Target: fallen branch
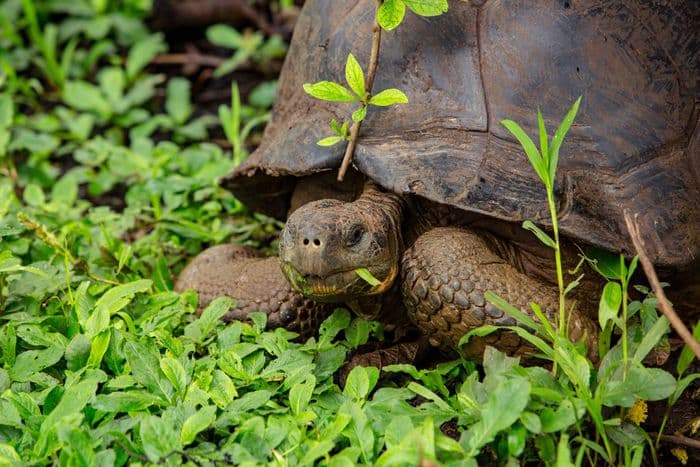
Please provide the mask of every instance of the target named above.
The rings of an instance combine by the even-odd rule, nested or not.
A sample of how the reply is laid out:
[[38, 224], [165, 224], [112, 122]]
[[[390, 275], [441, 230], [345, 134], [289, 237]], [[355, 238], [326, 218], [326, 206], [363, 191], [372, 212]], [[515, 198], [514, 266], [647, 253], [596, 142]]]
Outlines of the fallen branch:
[[238, 25], [247, 20], [255, 24], [256, 28], [262, 30], [268, 35], [279, 34], [283, 32], [271, 25], [264, 16], [244, 0], [157, 0], [153, 8], [153, 28], [159, 30], [175, 30], [185, 28], [200, 28], [219, 23], [224, 23]]
[[[695, 439], [680, 435], [663, 435], [663, 433], [660, 437], [661, 440], [693, 448], [700, 449], [700, 440]], [[653, 433], [648, 433], [652, 438], [658, 436], [658, 433]]]
[[[375, 19], [373, 29], [372, 43], [368, 71], [366, 79], [366, 84], [365, 88], [367, 93], [371, 96], [372, 88], [378, 65], [379, 53], [381, 38], [381, 27], [375, 13]], [[354, 122], [350, 130], [350, 138], [338, 174], [337, 180], [342, 182], [347, 171], [351, 163], [359, 135], [362, 121]], [[381, 6], [383, 0], [377, 0], [377, 9]]]
[[[629, 211], [625, 209], [624, 216], [627, 228], [646, 276], [659, 303], [659, 307], [662, 312], [667, 318], [673, 328], [693, 352], [698, 360], [700, 360], [700, 343], [698, 343], [679, 317], [674, 310], [670, 302], [665, 295], [660, 283], [653, 265], [646, 253], [644, 249], [644, 243], [639, 232], [639, 228], [636, 222], [637, 214], [633, 218]], [[700, 441], [699, 444], [695, 447], [700, 447]]]

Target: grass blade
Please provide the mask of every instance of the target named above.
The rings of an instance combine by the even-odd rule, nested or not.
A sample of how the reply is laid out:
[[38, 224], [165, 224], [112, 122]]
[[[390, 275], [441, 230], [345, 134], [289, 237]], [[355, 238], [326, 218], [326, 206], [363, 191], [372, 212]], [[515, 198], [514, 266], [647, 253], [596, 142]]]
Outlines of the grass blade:
[[579, 97], [569, 110], [556, 131], [552, 139], [548, 154], [549, 154], [549, 165], [548, 167], [550, 180], [553, 182], [558, 162], [559, 150], [565, 136], [571, 126], [576, 115], [581, 101], [581, 97]]

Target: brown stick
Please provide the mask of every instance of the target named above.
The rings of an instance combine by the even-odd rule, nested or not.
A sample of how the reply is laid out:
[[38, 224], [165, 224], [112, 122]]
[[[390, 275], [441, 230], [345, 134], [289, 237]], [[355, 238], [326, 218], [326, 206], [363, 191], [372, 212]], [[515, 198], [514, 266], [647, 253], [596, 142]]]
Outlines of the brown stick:
[[[368, 100], [371, 95], [372, 88], [378, 65], [379, 52], [381, 37], [381, 27], [378, 22], [376, 13], [373, 30], [372, 43], [368, 70], [365, 87], [368, 94]], [[337, 180], [341, 183], [352, 161], [362, 121], [359, 122], [354, 122], [351, 128], [350, 137], [338, 174]], [[377, 9], [381, 6], [382, 0], [377, 0]]]
[[151, 63], [165, 65], [175, 65], [192, 64], [204, 66], [217, 67], [227, 60], [221, 57], [194, 53], [173, 53], [171, 54], [161, 54], [154, 57]]
[[627, 228], [646, 276], [659, 303], [659, 306], [662, 312], [667, 318], [673, 328], [694, 353], [696, 357], [700, 360], [700, 343], [698, 343], [679, 317], [674, 310], [670, 302], [667, 298], [659, 282], [656, 272], [652, 263], [648, 257], [644, 249], [644, 243], [639, 232], [639, 228], [636, 222], [637, 214], [633, 218], [629, 211], [625, 208], [624, 216]]
[[[680, 435], [661, 435], [661, 439], [665, 441], [674, 443], [698, 449], [700, 449], [700, 440], [695, 439]], [[658, 433], [649, 433], [650, 437], [654, 437], [658, 436]]]

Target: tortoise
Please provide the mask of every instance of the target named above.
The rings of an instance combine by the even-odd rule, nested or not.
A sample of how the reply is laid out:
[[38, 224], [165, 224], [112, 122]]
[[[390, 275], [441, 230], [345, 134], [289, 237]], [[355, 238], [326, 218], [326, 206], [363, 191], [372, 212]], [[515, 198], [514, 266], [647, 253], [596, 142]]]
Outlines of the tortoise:
[[[280, 78], [276, 104], [259, 149], [220, 182], [251, 208], [287, 221], [280, 240], [279, 258], [260, 258], [256, 253], [233, 244], [213, 247], [197, 256], [178, 278], [177, 289], [197, 289], [204, 304], [219, 294], [239, 299], [227, 318], [242, 318], [255, 309], [269, 313], [269, 324], [304, 332], [312, 329], [334, 303], [343, 303], [361, 316], [379, 319], [401, 334], [413, 325], [432, 346], [454, 349], [463, 333], [482, 324], [516, 324], [483, 297], [491, 289], [528, 313], [533, 300], [552, 316], [558, 305], [552, 252], [519, 226], [525, 219], [551, 227], [545, 192], [517, 142], [498, 122], [505, 117], [521, 122], [530, 135], [538, 131], [533, 109], [539, 105], [550, 129], [578, 96], [584, 96], [579, 114], [563, 145], [555, 186], [559, 221], [569, 265], [577, 263], [577, 249], [591, 246], [631, 256], [635, 251], [624, 226], [623, 209], [643, 215], [637, 220], [650, 258], [681, 295], [692, 304], [700, 289], [700, 124], [699, 2], [665, 2], [525, 1], [506, 4], [499, 1], [452, 2], [446, 15], [428, 18], [407, 14], [402, 26], [383, 35], [375, 89], [397, 86], [409, 96], [410, 104], [369, 111], [354, 154], [354, 172], [341, 184], [333, 178], [343, 156], [343, 147], [317, 147], [332, 118], [342, 119], [351, 109], [315, 100], [304, 94], [302, 83], [341, 78], [346, 55], [351, 52], [366, 64], [376, 1], [362, 0], [342, 6], [329, 0], [308, 0], [301, 12]], [[596, 279], [591, 278], [580, 290], [570, 327], [573, 339], [595, 340]], [[514, 334], [503, 332], [475, 342], [467, 351], [478, 355], [486, 343], [516, 354], [523, 347]], [[373, 286], [355, 273], [365, 267], [380, 283]]]

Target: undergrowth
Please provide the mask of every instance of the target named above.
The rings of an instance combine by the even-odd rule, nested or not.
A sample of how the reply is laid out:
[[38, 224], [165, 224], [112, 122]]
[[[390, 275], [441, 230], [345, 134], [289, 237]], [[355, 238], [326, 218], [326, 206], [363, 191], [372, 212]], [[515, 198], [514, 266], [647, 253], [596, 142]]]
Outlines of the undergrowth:
[[[683, 351], [674, 374], [647, 367], [648, 355], [663, 347], [668, 326], [655, 312], [655, 298], [642, 288], [645, 298], [636, 302], [627, 295], [634, 263], [600, 258], [596, 266], [611, 281], [601, 300], [599, 366], [566, 339], [557, 323], [535, 322], [500, 302], [530, 328], [516, 331], [535, 344], [545, 359], [556, 361], [557, 371], [525, 365], [491, 348], [479, 364], [459, 359], [424, 369], [404, 364], [386, 368], [383, 378], [375, 368], [354, 368], [342, 390], [335, 375], [351, 352], [381, 334], [381, 325], [354, 318], [338, 308], [315, 337], [301, 343], [286, 330], [265, 331], [265, 315], [254, 314], [249, 322], [225, 325], [218, 319], [231, 307], [231, 299], [217, 299], [198, 317], [195, 293], [173, 293], [172, 279], [186, 261], [207, 246], [229, 240], [267, 249], [280, 226], [276, 221], [249, 213], [232, 195], [218, 186], [216, 181], [245, 157], [251, 139], [268, 117], [275, 85], [267, 80], [245, 95], [234, 85], [230, 104], [220, 106], [218, 118], [195, 107], [190, 79], [161, 73], [150, 62], [169, 49], [163, 35], [148, 31], [145, 21], [150, 1], [59, 1], [5, 0], [0, 3], [0, 435], [0, 465], [222, 465], [487, 465], [608, 463], [638, 465], [643, 458], [654, 460], [659, 441], [644, 430], [645, 400], [667, 399], [669, 410], [699, 374], [686, 375], [693, 355]], [[215, 74], [231, 73], [244, 61], [256, 63], [279, 58], [280, 39], [218, 26], [206, 34], [212, 42], [235, 50]], [[224, 135], [231, 150], [208, 142], [213, 135]], [[396, 10], [420, 1], [383, 2]]]

